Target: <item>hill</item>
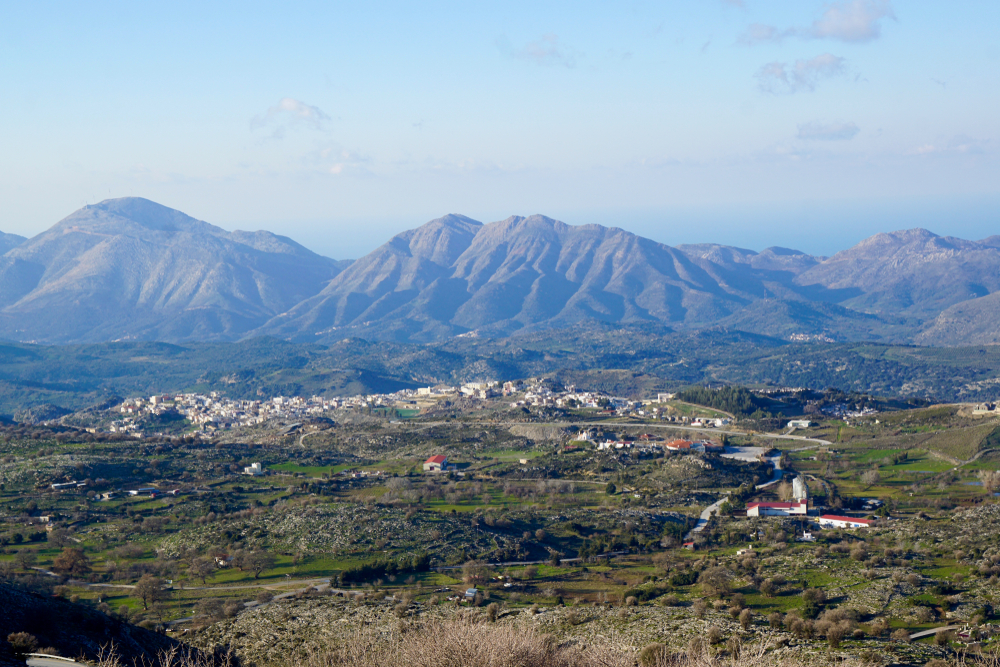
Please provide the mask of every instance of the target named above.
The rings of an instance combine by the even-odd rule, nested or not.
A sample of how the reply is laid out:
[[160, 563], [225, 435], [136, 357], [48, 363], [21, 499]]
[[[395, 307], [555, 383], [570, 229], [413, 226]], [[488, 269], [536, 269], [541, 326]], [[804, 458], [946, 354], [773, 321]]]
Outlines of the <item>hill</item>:
[[[185, 645], [161, 634], [132, 625], [80, 604], [74, 604], [65, 600], [31, 593], [0, 583], [0, 636], [4, 641], [11, 633], [26, 632], [36, 637], [40, 648], [55, 648], [62, 656], [75, 658], [81, 656], [95, 663], [101, 649], [113, 644], [123, 663], [152, 664], [161, 652], [175, 647], [186, 649]], [[25, 665], [12, 654], [7, 642], [0, 640], [0, 665]]]

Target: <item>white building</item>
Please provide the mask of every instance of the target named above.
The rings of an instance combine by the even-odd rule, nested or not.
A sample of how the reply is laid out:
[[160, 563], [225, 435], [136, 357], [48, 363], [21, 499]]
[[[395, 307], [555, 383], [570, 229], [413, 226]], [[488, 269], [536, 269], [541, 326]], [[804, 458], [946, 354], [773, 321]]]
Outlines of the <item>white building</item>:
[[823, 515], [818, 518], [819, 525], [824, 527], [839, 528], [868, 528], [874, 521], [867, 519], [862, 519], [850, 517], [834, 515]]
[[262, 476], [266, 473], [261, 463], [255, 461], [253, 464], [244, 468], [244, 474], [252, 476]]

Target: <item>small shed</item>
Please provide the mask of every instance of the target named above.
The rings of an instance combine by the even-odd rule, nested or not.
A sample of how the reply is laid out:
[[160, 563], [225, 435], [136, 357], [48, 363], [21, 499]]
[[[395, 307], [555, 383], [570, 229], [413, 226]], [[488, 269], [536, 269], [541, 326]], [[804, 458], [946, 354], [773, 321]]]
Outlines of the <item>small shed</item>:
[[426, 472], [440, 472], [446, 468], [448, 464], [448, 460], [446, 456], [442, 455], [438, 455], [428, 458], [423, 465], [423, 470]]

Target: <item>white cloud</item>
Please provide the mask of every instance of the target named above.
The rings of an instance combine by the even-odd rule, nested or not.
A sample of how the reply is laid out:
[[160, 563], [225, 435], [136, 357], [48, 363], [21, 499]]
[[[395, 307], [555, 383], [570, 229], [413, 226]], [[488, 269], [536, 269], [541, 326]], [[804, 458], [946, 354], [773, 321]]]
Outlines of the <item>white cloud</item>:
[[[306, 124], [320, 130], [324, 122], [330, 119], [321, 109], [292, 98], [287, 97], [281, 99], [277, 104], [269, 108], [265, 113], [255, 117], [251, 121], [251, 129], [258, 129], [274, 123], [284, 124], [289, 122]], [[280, 126], [276, 131], [279, 136], [283, 134], [283, 130]]]
[[860, 131], [859, 127], [853, 122], [840, 122], [830, 123], [811, 122], [799, 125], [798, 130], [797, 138], [807, 140], [823, 140], [832, 141], [853, 139]]
[[761, 68], [756, 75], [759, 87], [762, 91], [775, 94], [784, 93], [789, 94], [804, 91], [812, 91], [821, 80], [827, 79], [843, 73], [845, 60], [844, 58], [825, 53], [808, 60], [798, 60], [792, 65], [779, 62], [768, 63]]
[[540, 66], [560, 65], [569, 68], [575, 68], [578, 55], [572, 48], [560, 43], [557, 34], [548, 33], [533, 41], [527, 43], [519, 49], [513, 49], [505, 39], [497, 40], [497, 46], [513, 58], [530, 62]]
[[818, 39], [827, 38], [848, 42], [864, 42], [873, 40], [879, 37], [881, 33], [880, 21], [884, 18], [896, 18], [888, 0], [854, 0], [850, 2], [843, 1], [834, 3], [828, 7], [820, 19], [814, 22], [809, 30], [810, 36]]
[[756, 23], [750, 25], [746, 31], [739, 39], [740, 43], [751, 45], [762, 42], [780, 42], [789, 37], [798, 37], [806, 39], [832, 39], [840, 41], [856, 43], [872, 41], [881, 35], [881, 21], [886, 18], [896, 19], [889, 0], [842, 0], [828, 5], [822, 15], [808, 27], [795, 27], [782, 30], [774, 26]]

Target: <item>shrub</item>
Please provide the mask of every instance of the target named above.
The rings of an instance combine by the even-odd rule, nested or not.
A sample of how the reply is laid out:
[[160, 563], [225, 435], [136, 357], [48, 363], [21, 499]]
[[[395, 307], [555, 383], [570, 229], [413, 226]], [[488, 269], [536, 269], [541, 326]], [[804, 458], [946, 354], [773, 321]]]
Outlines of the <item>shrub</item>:
[[907, 630], [903, 628], [899, 628], [891, 633], [891, 637], [892, 641], [896, 642], [905, 643], [909, 643], [910, 639], [910, 634]]
[[8, 634], [7, 641], [10, 646], [13, 653], [17, 656], [22, 657], [35, 651], [38, 647], [38, 641], [36, 637], [26, 632], [17, 632]]
[[494, 602], [487, 605], [486, 610], [486, 617], [489, 622], [496, 622], [500, 609], [499, 604]]
[[722, 642], [723, 638], [721, 629], [717, 626], [711, 626], [706, 633], [706, 637], [710, 644], [716, 645]]
[[656, 667], [666, 663], [669, 657], [667, 648], [664, 644], [658, 643], [652, 643], [643, 648], [639, 653], [638, 660], [640, 667]]

